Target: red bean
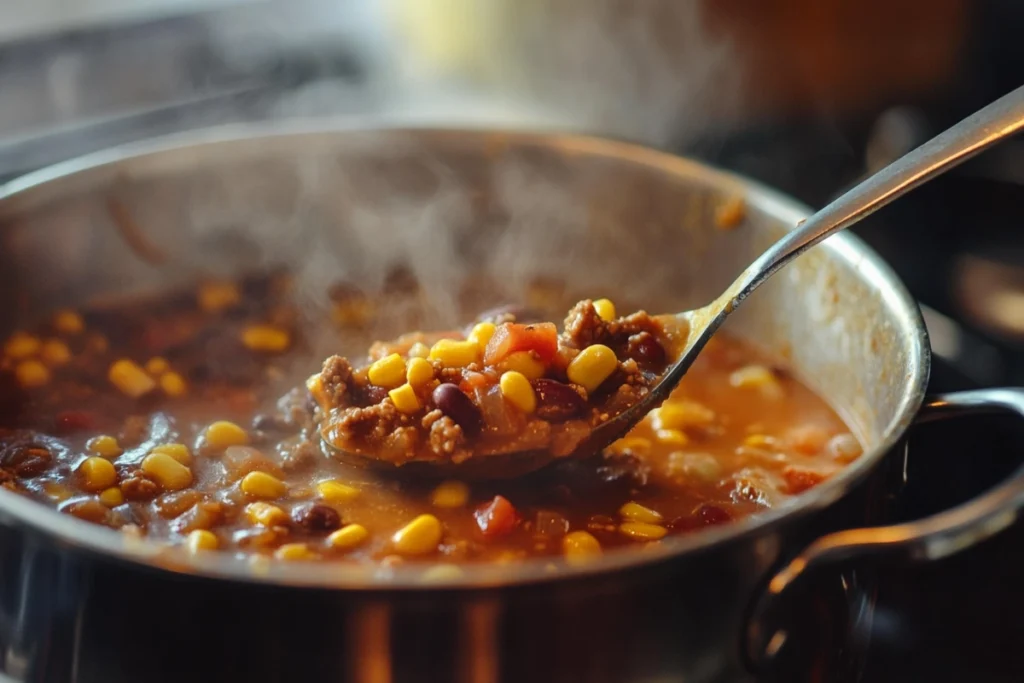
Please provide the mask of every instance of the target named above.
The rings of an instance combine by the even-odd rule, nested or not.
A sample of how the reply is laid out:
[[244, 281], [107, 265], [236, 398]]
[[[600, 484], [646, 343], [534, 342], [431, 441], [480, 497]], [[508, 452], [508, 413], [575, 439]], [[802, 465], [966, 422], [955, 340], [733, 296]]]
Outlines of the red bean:
[[537, 404], [536, 415], [541, 419], [552, 422], [565, 421], [582, 415], [586, 408], [586, 403], [578, 393], [568, 385], [551, 379], [542, 378], [534, 381], [532, 384], [537, 397]]
[[327, 532], [335, 530], [341, 526], [340, 516], [335, 509], [323, 504], [314, 503], [299, 506], [293, 509], [291, 515], [294, 522], [298, 525], [311, 532]]
[[646, 367], [651, 368], [660, 368], [666, 363], [666, 351], [653, 335], [648, 332], [641, 332], [630, 336], [628, 342], [627, 355]]
[[466, 394], [461, 391], [457, 385], [450, 383], [444, 383], [435, 388], [432, 394], [434, 405], [459, 425], [467, 436], [472, 436], [480, 432], [483, 426], [483, 421], [481, 411]]
[[30, 478], [44, 473], [49, 467], [52, 461], [53, 457], [49, 450], [42, 446], [32, 444], [14, 445], [3, 451], [0, 461], [0, 465], [12, 471], [19, 477]]
[[722, 508], [711, 504], [702, 504], [695, 510], [694, 515], [704, 526], [716, 525], [726, 523], [732, 521], [732, 516], [729, 512]]

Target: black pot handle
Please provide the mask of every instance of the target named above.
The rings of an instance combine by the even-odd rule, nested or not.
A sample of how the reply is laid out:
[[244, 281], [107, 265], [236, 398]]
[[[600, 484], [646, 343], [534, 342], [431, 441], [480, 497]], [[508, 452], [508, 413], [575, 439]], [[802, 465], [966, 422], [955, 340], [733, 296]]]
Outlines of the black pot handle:
[[[966, 549], [1012, 525], [1024, 510], [1024, 465], [1003, 482], [975, 498], [954, 508], [913, 522], [882, 527], [852, 529], [829, 534], [816, 540], [772, 577], [752, 607], [743, 643], [748, 665], [755, 670], [766, 670], [785, 642], [786, 632], [772, 625], [772, 615], [780, 615], [785, 594], [801, 579], [822, 566], [879, 556], [924, 561], [939, 559]], [[1009, 412], [1024, 416], [1024, 388], [995, 388], [936, 395], [928, 398], [914, 422], [921, 423], [970, 414]]]

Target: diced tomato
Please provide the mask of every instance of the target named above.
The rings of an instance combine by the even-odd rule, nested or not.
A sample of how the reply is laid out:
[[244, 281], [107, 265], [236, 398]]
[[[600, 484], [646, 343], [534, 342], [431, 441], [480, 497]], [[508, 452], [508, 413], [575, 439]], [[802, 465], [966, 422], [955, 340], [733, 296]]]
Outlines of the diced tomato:
[[485, 537], [494, 538], [506, 535], [514, 530], [517, 519], [517, 514], [513, 505], [505, 498], [498, 495], [489, 503], [479, 508], [474, 514], [478, 526]]
[[801, 493], [824, 481], [827, 477], [819, 473], [794, 467], [788, 467], [782, 473], [787, 485], [787, 493], [793, 495]]
[[484, 361], [486, 365], [495, 365], [514, 353], [521, 351], [533, 351], [540, 361], [546, 364], [551, 362], [558, 350], [557, 329], [553, 323], [519, 324], [513, 323], [504, 323], [496, 329], [485, 350]]

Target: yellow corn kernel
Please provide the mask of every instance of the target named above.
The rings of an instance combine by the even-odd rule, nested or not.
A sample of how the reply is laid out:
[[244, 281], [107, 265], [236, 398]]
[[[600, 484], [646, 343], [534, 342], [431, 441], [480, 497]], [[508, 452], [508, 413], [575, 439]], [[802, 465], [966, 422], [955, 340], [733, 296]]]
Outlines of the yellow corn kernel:
[[503, 372], [510, 371], [516, 371], [523, 375], [528, 379], [532, 381], [543, 377], [545, 370], [545, 365], [530, 352], [526, 351], [520, 351], [511, 354], [503, 360], [497, 365], [497, 369]]
[[281, 546], [275, 551], [274, 555], [276, 559], [290, 561], [304, 561], [316, 559], [317, 554], [310, 550], [308, 546], [304, 543], [289, 543]]
[[191, 465], [192, 460], [192, 456], [187, 446], [179, 443], [166, 444], [158, 445], [151, 449], [150, 453], [162, 453], [170, 456], [180, 463], [187, 466]]
[[481, 355], [495, 332], [496, 327], [492, 322], [482, 322], [475, 325], [472, 329], [467, 339], [478, 346]]
[[569, 364], [566, 371], [569, 380], [584, 387], [589, 392], [593, 392], [613, 373], [619, 363], [615, 354], [608, 346], [596, 344], [583, 349]]
[[53, 320], [53, 324], [56, 331], [62, 334], [71, 335], [79, 334], [83, 331], [85, 326], [82, 317], [76, 312], [72, 310], [66, 309], [57, 312], [54, 316]]
[[90, 491], [101, 491], [115, 485], [117, 478], [117, 474], [113, 464], [101, 457], [89, 457], [79, 466], [78, 471], [82, 479], [83, 488]]
[[619, 515], [626, 520], [632, 522], [638, 522], [652, 524], [656, 524], [664, 520], [662, 515], [656, 511], [639, 504], [634, 501], [629, 501], [619, 508]]
[[323, 387], [323, 383], [320, 374], [313, 374], [306, 381], [306, 387], [317, 404], [322, 407], [326, 406], [327, 397]]
[[393, 353], [372, 363], [367, 370], [368, 379], [374, 385], [386, 388], [394, 388], [402, 385], [406, 378], [406, 362], [398, 353]]
[[102, 435], [91, 438], [86, 445], [86, 449], [90, 452], [108, 458], [115, 458], [120, 455], [123, 451], [115, 437], [108, 435]]
[[13, 333], [4, 346], [4, 354], [9, 358], [16, 360], [27, 358], [33, 356], [38, 353], [41, 346], [40, 340], [36, 337], [20, 331]]
[[524, 413], [531, 414], [536, 410], [536, 394], [528, 379], [521, 373], [513, 371], [507, 371], [502, 374], [500, 380], [500, 389], [504, 398]]
[[205, 446], [212, 450], [221, 451], [231, 446], [240, 445], [245, 445], [248, 441], [248, 436], [244, 430], [233, 422], [227, 421], [216, 421], [208, 426], [204, 432], [203, 439]]
[[409, 349], [407, 355], [410, 359], [417, 358], [425, 359], [429, 356], [430, 348], [425, 344], [421, 342], [414, 342]]
[[40, 352], [40, 356], [45, 363], [52, 367], [60, 366], [69, 362], [71, 358], [71, 352], [67, 345], [62, 341], [55, 339], [51, 339], [43, 343]]
[[431, 494], [431, 503], [436, 507], [449, 509], [463, 507], [468, 501], [470, 492], [468, 486], [463, 482], [451, 480], [443, 482], [436, 487]]
[[333, 503], [346, 503], [352, 501], [360, 495], [360, 490], [356, 488], [342, 483], [335, 480], [326, 480], [318, 483], [316, 487], [319, 497], [324, 500]]
[[127, 359], [121, 359], [113, 363], [110, 367], [108, 374], [109, 381], [124, 394], [132, 398], [138, 398], [153, 390], [156, 386], [155, 382], [142, 368], [132, 361]]
[[657, 440], [661, 443], [669, 446], [678, 447], [682, 447], [688, 445], [690, 440], [685, 433], [678, 429], [658, 429], [656, 433]]
[[759, 390], [765, 397], [773, 399], [781, 398], [783, 394], [783, 389], [778, 379], [770, 369], [761, 365], [750, 365], [739, 369], [730, 374], [729, 381], [732, 386], [740, 388], [751, 388]]
[[665, 403], [650, 413], [653, 426], [655, 430], [672, 429], [684, 430], [688, 428], [705, 427], [714, 422], [716, 415], [712, 410], [699, 403], [684, 400], [678, 401], [671, 400]]
[[429, 382], [434, 379], [434, 369], [432, 364], [423, 358], [415, 357], [408, 362], [406, 375], [406, 379], [409, 385], [413, 387], [420, 387], [425, 385]]
[[153, 357], [146, 362], [145, 369], [148, 373], [154, 376], [158, 376], [168, 371], [170, 368], [168, 361], [161, 357]]
[[443, 531], [441, 523], [435, 516], [428, 514], [423, 514], [418, 516], [401, 529], [394, 533], [392, 540], [396, 551], [405, 555], [423, 555], [435, 551], [441, 539]]
[[208, 282], [199, 287], [197, 298], [199, 307], [205, 312], [214, 313], [222, 311], [235, 305], [242, 299], [238, 286], [232, 282]]
[[217, 537], [213, 532], [203, 529], [197, 529], [190, 532], [186, 538], [186, 547], [190, 553], [196, 554], [201, 551], [216, 550], [219, 544]]
[[44, 364], [36, 360], [26, 360], [16, 364], [14, 372], [18, 384], [24, 388], [31, 388], [43, 386], [49, 382], [50, 378], [50, 371]]
[[329, 546], [337, 550], [351, 550], [363, 544], [369, 537], [369, 533], [367, 529], [359, 524], [349, 524], [331, 533], [326, 539]]
[[255, 351], [270, 353], [279, 353], [288, 349], [291, 339], [288, 331], [271, 325], [258, 324], [247, 326], [242, 332], [242, 343], [248, 348]]
[[279, 498], [287, 492], [287, 486], [277, 478], [270, 474], [260, 471], [254, 471], [249, 473], [241, 480], [240, 487], [245, 494], [255, 497], [269, 499]]
[[395, 389], [390, 390], [388, 394], [395, 406], [400, 412], [408, 414], [416, 412], [420, 408], [420, 404], [411, 385], [407, 383]]
[[99, 500], [106, 506], [112, 508], [122, 504], [124, 500], [123, 494], [119, 488], [115, 486], [116, 487], [105, 488], [99, 495]]
[[146, 456], [142, 461], [140, 466], [143, 472], [167, 490], [178, 490], [186, 488], [192, 483], [193, 477], [191, 470], [167, 453], [155, 452]]
[[663, 538], [667, 533], [667, 528], [656, 524], [641, 522], [625, 522], [619, 526], [620, 533], [634, 540], [643, 541], [654, 541]]
[[627, 452], [642, 457], [646, 456], [650, 451], [652, 447], [651, 441], [644, 437], [630, 436], [626, 436], [613, 443], [611, 447], [614, 452], [619, 453], [623, 453]]
[[253, 525], [261, 525], [267, 527], [286, 524], [289, 520], [289, 516], [284, 510], [279, 507], [261, 501], [252, 503], [246, 506], [245, 511], [246, 517]]
[[743, 445], [751, 448], [762, 449], [772, 449], [778, 447], [778, 440], [766, 434], [753, 434], [746, 437], [743, 442]]
[[167, 396], [172, 397], [179, 397], [183, 395], [187, 392], [187, 385], [183, 377], [176, 372], [171, 371], [160, 376], [159, 381], [160, 387]]
[[591, 560], [601, 555], [602, 551], [599, 541], [593, 535], [586, 531], [573, 531], [564, 536], [562, 540], [562, 550], [567, 562], [571, 564], [581, 564]]
[[429, 352], [428, 359], [440, 361], [445, 368], [460, 368], [465, 367], [477, 361], [481, 353], [479, 347], [473, 341], [462, 341], [443, 339], [435, 343]]
[[605, 298], [594, 301], [593, 304], [595, 309], [600, 318], [605, 321], [611, 321], [616, 319], [616, 309], [613, 302], [608, 299]]

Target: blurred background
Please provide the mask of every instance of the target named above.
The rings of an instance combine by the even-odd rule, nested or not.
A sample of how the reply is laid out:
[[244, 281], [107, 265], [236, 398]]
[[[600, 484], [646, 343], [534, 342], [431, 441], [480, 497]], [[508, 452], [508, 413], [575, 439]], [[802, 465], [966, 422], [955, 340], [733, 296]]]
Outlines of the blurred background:
[[[1024, 1], [1007, 0], [336, 0], [0, 0], [0, 182], [48, 164], [119, 143], [211, 125], [301, 117], [334, 117], [376, 125], [480, 125], [580, 131], [630, 140], [693, 156], [771, 184], [815, 207], [964, 116], [1024, 82]], [[894, 204], [855, 229], [889, 261], [923, 304], [936, 354], [935, 389], [1024, 382], [1024, 145], [1012, 140]], [[1024, 599], [1017, 584], [1024, 565], [1020, 532], [985, 549], [923, 570], [895, 571], [882, 588], [867, 680], [1021, 681]], [[986, 426], [931, 435], [928, 462], [911, 461], [906, 515], [912, 517], [970, 496], [1020, 460], [1024, 438], [1012, 430], [999, 437]], [[943, 501], [914, 496], [915, 481], [946, 496]], [[1010, 454], [990, 467], [978, 444]], [[943, 453], [962, 469], [939, 468]]]

